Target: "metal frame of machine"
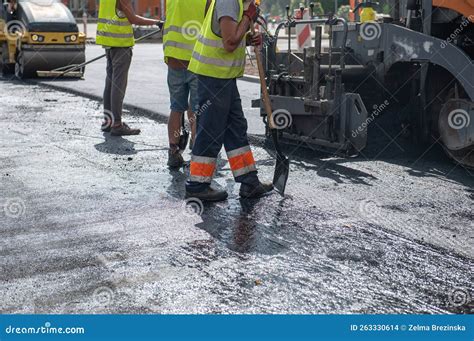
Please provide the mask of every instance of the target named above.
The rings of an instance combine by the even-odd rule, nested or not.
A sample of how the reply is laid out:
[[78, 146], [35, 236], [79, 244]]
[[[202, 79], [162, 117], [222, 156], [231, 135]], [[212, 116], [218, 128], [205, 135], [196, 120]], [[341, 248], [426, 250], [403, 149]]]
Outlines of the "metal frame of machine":
[[[389, 103], [406, 103], [410, 110], [406, 118], [410, 125], [412, 134], [419, 142], [441, 141], [449, 155], [461, 164], [474, 167], [474, 7], [472, 16], [466, 17], [451, 8], [456, 5], [454, 0], [442, 7], [433, 7], [432, 0], [402, 0], [393, 2], [394, 13], [383, 21], [357, 22], [346, 23], [343, 19], [332, 17], [322, 19], [296, 20], [290, 18], [279, 25], [274, 37], [268, 37], [265, 45], [267, 82], [274, 112], [290, 115], [285, 121], [292, 123], [281, 127], [281, 136], [289, 141], [304, 142], [308, 144], [350, 154], [357, 153], [365, 148], [367, 141], [367, 130], [375, 115], [368, 113], [366, 107], [388, 105], [385, 100], [397, 97]], [[303, 53], [291, 52], [291, 27], [310, 23], [316, 32], [313, 46], [304, 49]], [[276, 46], [280, 29], [288, 29], [289, 51], [277, 52]], [[327, 26], [331, 44], [326, 52], [321, 50], [322, 26]], [[465, 0], [459, 0], [463, 6], [464, 11], [469, 10]], [[262, 107], [260, 101], [255, 101], [253, 106]]]
[[[20, 79], [36, 76], [45, 72], [73, 64], [82, 64], [85, 60], [85, 52], [86, 38], [84, 34], [79, 31], [75, 20], [67, 7], [58, 1], [54, 0], [49, 1], [19, 0], [17, 9], [16, 18], [10, 18], [6, 10], [6, 2], [0, 9], [0, 37], [2, 74], [14, 73]], [[82, 77], [85, 70], [79, 70], [80, 71], [68, 76]], [[54, 17], [54, 10], [61, 12], [61, 19]]]

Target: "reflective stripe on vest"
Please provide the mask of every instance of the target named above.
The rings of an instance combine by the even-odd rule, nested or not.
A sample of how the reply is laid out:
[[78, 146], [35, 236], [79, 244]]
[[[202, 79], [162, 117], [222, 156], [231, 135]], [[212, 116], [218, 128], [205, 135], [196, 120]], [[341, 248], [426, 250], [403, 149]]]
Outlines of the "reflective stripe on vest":
[[96, 42], [98, 45], [102, 45], [108, 47], [132, 47], [135, 43], [132, 25], [130, 23], [127, 18], [120, 17], [117, 13], [116, 6], [116, 0], [101, 0], [100, 3]]
[[170, 57], [186, 61], [191, 59], [193, 49], [198, 36], [201, 30], [202, 24], [204, 20], [207, 0], [167, 0], [166, 5], [166, 10], [167, 14], [163, 32], [163, 43], [165, 59]]
[[101, 31], [97, 31], [96, 35], [99, 36], [103, 37], [107, 37], [120, 38], [118, 39], [125, 38], [131, 38], [135, 36], [133, 34], [125, 33], [127, 34], [117, 33], [105, 32]]
[[[182, 43], [171, 41], [167, 41], [163, 44], [165, 50], [170, 47], [173, 47], [190, 51], [191, 53], [193, 50], [195, 45]], [[182, 58], [177, 58], [180, 59]]]
[[198, 61], [205, 64], [217, 66], [221, 67], [230, 68], [244, 67], [245, 65], [245, 60], [232, 60], [228, 61], [210, 57], [203, 56], [198, 53], [199, 52], [194, 51], [193, 54], [193, 58]]
[[229, 164], [233, 173], [234, 177], [236, 177], [244, 175], [257, 170], [256, 167], [254, 157], [249, 145], [227, 152], [227, 156], [229, 161]]
[[[231, 79], [240, 77], [244, 74], [245, 60], [245, 37], [234, 52], [229, 52], [224, 49], [224, 45], [221, 37], [217, 36], [212, 30], [212, 25], [214, 14], [216, 0], [213, 0], [202, 27], [201, 34], [196, 43], [188, 69], [196, 74], [223, 79]], [[226, 0], [229, 1], [238, 1], [240, 10], [238, 20], [240, 23], [243, 15], [243, 8], [242, 1], [238, 0]]]
[[[218, 40], [207, 39], [201, 35], [198, 38], [198, 40], [201, 44], [212, 47], [225, 49], [224, 48], [224, 45], [222, 39]], [[246, 43], [244, 39], [243, 39], [239, 45], [239, 47], [244, 47], [245, 49], [245, 45]]]
[[101, 18], [99, 18], [98, 21], [98, 23], [102, 23], [108, 25], [124, 26], [128, 26], [131, 24], [127, 21], [128, 22], [116, 20], [109, 20]]
[[206, 157], [202, 156], [198, 156], [192, 155], [190, 166], [190, 180], [195, 182], [206, 183], [211, 183], [212, 179], [216, 166], [217, 158]]

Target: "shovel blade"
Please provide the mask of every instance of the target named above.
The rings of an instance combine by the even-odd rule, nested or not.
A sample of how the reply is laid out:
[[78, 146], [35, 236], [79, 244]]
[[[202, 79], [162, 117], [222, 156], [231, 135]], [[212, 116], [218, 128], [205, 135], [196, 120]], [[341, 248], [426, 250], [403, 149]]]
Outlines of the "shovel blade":
[[185, 150], [188, 144], [189, 138], [189, 132], [185, 130], [181, 133], [178, 144], [180, 150]]
[[283, 196], [285, 191], [286, 185], [288, 179], [289, 173], [289, 161], [285, 156], [281, 155], [277, 155], [276, 165], [275, 170], [273, 181], [273, 184], [276, 190]]

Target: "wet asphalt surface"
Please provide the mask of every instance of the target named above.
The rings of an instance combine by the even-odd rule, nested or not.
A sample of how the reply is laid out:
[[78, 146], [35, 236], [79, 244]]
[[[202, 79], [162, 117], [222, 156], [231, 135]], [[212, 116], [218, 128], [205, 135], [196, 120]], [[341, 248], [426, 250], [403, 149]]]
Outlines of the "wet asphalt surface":
[[[315, 153], [292, 152], [291, 172], [285, 198], [275, 193], [261, 200], [240, 200], [226, 160], [220, 160], [215, 182], [229, 191], [229, 199], [222, 203], [191, 207], [183, 200], [186, 171], [171, 171], [166, 168], [167, 150], [166, 125], [139, 115], [127, 115], [129, 124], [143, 128], [142, 136], [115, 138], [98, 132], [101, 116], [99, 102], [35, 85], [0, 81], [0, 264], [0, 313], [442, 313], [473, 313], [473, 221], [474, 173], [451, 163], [436, 146], [426, 151], [405, 147], [401, 142], [379, 141], [357, 158], [341, 158]], [[271, 180], [274, 164], [271, 148], [258, 142], [253, 148], [262, 179]]]

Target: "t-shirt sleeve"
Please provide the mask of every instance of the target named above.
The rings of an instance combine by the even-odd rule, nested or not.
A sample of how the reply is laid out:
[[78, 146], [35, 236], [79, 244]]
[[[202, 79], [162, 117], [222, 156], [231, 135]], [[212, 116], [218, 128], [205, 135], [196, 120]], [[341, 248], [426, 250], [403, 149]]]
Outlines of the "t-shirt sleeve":
[[215, 10], [216, 12], [216, 18], [218, 22], [223, 17], [231, 17], [233, 20], [238, 21], [238, 18], [240, 9], [239, 5], [238, 0], [216, 0]]

